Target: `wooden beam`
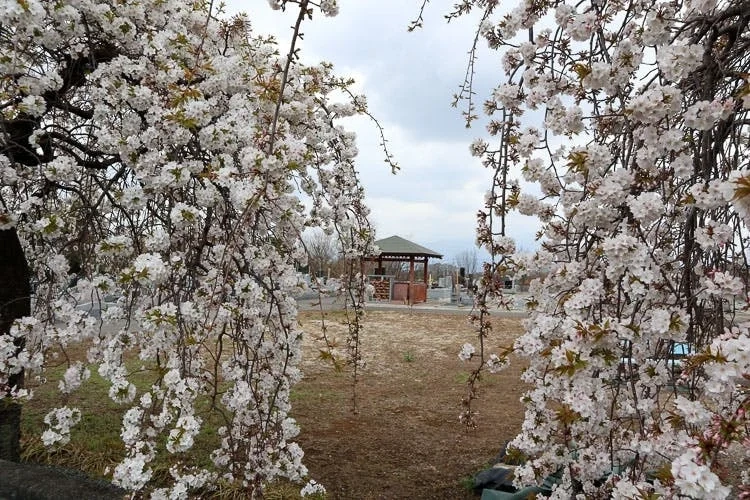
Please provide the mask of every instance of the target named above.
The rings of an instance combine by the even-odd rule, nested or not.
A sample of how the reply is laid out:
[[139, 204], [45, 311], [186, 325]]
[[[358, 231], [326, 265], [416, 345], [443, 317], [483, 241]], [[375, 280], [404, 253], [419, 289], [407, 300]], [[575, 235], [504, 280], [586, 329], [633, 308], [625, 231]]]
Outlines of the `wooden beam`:
[[409, 270], [409, 281], [407, 295], [409, 305], [413, 305], [413, 292], [414, 270], [414, 256], [411, 256], [409, 261], [410, 265]]
[[367, 261], [378, 262], [408, 262], [412, 258], [425, 258], [421, 255], [390, 255], [392, 256], [384, 255], [386, 256], [366, 257], [362, 258]]

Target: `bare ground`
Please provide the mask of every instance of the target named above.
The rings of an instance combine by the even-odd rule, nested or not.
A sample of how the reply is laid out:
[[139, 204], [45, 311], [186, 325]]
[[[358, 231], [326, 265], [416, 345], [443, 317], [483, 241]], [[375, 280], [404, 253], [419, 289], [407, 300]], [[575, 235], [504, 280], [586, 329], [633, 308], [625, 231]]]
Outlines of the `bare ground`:
[[[487, 466], [505, 442], [517, 434], [525, 411], [519, 400], [524, 388], [519, 379], [522, 365], [516, 362], [500, 373], [483, 380], [479, 399], [473, 407], [479, 412], [478, 429], [468, 430], [457, 421], [469, 373], [477, 364], [460, 362], [457, 355], [462, 343], [477, 341], [465, 311], [454, 314], [404, 309], [396, 311], [368, 311], [362, 336], [362, 354], [365, 362], [357, 386], [357, 412], [352, 412], [352, 379], [349, 370], [335, 371], [330, 361], [319, 359], [321, 318], [319, 313], [302, 312], [299, 319], [306, 333], [302, 367], [306, 378], [292, 390], [293, 413], [302, 427], [298, 441], [306, 452], [305, 461], [311, 477], [327, 486], [328, 499], [476, 499], [470, 488], [472, 475]], [[108, 434], [87, 421], [66, 451], [51, 453], [43, 451], [36, 428], [25, 440], [25, 459], [83, 470], [95, 477], [100, 477], [119, 460], [121, 454], [118, 430], [107, 424]], [[716, 470], [724, 482], [735, 486], [740, 483], [740, 474], [750, 468], [750, 459], [740, 445], [721, 454]], [[494, 331], [486, 343], [490, 352], [510, 344], [521, 332], [520, 319], [498, 317], [493, 320]], [[328, 339], [338, 340], [343, 350], [346, 327], [342, 312], [326, 312]], [[40, 420], [46, 411], [44, 397], [35, 397], [23, 409], [28, 418]], [[295, 484], [270, 488], [268, 499], [275, 500], [299, 498]], [[113, 444], [104, 452], [91, 454], [86, 446], [90, 434]], [[106, 400], [106, 387], [101, 387], [101, 397]]]
[[[462, 343], [477, 341], [465, 314], [436, 314], [405, 311], [368, 311], [361, 343], [365, 365], [356, 388], [357, 412], [352, 412], [352, 378], [348, 369], [336, 374], [329, 363], [317, 357], [321, 344], [313, 339], [320, 333], [320, 314], [304, 313], [299, 317], [307, 336], [303, 366], [305, 378], [293, 392], [293, 413], [302, 427], [299, 441], [306, 454], [306, 461], [311, 477], [325, 485], [331, 499], [443, 498], [448, 499], [475, 498], [469, 486], [471, 477], [486, 466], [506, 441], [517, 433], [524, 412], [519, 400], [522, 390], [519, 380], [520, 367], [515, 366], [485, 380], [476, 408], [479, 412], [479, 428], [468, 431], [458, 420], [468, 375], [476, 363], [459, 361], [457, 356]], [[510, 344], [520, 332], [520, 320], [497, 318], [493, 321], [494, 331], [489, 343], [490, 348]], [[346, 328], [339, 313], [327, 313], [327, 335], [343, 342]]]

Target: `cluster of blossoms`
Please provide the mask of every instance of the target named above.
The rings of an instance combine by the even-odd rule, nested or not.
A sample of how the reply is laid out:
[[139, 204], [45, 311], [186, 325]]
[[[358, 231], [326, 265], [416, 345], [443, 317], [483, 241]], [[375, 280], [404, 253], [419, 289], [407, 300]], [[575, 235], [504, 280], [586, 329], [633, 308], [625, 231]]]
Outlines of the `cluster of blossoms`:
[[[750, 393], [740, 382], [749, 378], [750, 326], [739, 312], [747, 310], [750, 275], [747, 260], [750, 239], [749, 70], [750, 23], [746, 15], [750, 5], [746, 0], [722, 2], [542, 2], [522, 0], [518, 6], [478, 0], [465, 2], [451, 17], [476, 8], [484, 11], [477, 35], [502, 53], [503, 78], [484, 105], [491, 139], [477, 139], [470, 148], [493, 173], [493, 184], [478, 215], [477, 241], [492, 255], [480, 284], [474, 317], [481, 345], [491, 329], [488, 318], [491, 304], [503, 303], [503, 276], [532, 276], [526, 332], [508, 349], [529, 360], [522, 379], [533, 387], [523, 396], [528, 405], [522, 430], [511, 444], [529, 458], [515, 473], [518, 485], [538, 484], [550, 473], [559, 477], [553, 498], [658, 497], [723, 498], [731, 492], [717, 474], [725, 451], [733, 442], [748, 452]], [[506, 220], [514, 211], [541, 219], [540, 250], [533, 256], [516, 255], [508, 239]], [[497, 367], [507, 353], [491, 356], [467, 344], [461, 351], [461, 359], [479, 358], [479, 370]], [[478, 388], [470, 387], [462, 420], [472, 423], [471, 400]], [[469, 122], [475, 119], [471, 89], [463, 88]], [[539, 186], [524, 192], [517, 177]]]
[[77, 424], [81, 418], [81, 414], [79, 410], [66, 407], [51, 410], [44, 418], [44, 423], [49, 427], [43, 433], [41, 437], [43, 443], [47, 446], [67, 444], [70, 440], [70, 434], [71, 428]]
[[[289, 415], [289, 390], [300, 378], [301, 338], [294, 295], [302, 289], [296, 269], [307, 263], [301, 235], [310, 226], [338, 235], [349, 259], [372, 253], [372, 235], [355, 166], [355, 136], [337, 125], [337, 117], [367, 112], [365, 100], [349, 91], [350, 80], [337, 77], [329, 64], [307, 66], [296, 60], [297, 48], [282, 57], [274, 41], [254, 34], [245, 16], [225, 19], [206, 2], [90, 0], [63, 2], [1, 0], [0, 5], [2, 136], [0, 159], [0, 238], [20, 245], [35, 286], [31, 311], [0, 334], [0, 386], [8, 396], [20, 397], [24, 390], [11, 384], [24, 369], [30, 385], [45, 381], [45, 362], [74, 344], [85, 347], [85, 359], [71, 359], [58, 387], [67, 394], [85, 382], [93, 368], [110, 383], [109, 398], [125, 406], [121, 434], [127, 452], [112, 477], [118, 485], [160, 498], [182, 498], [219, 480], [238, 482], [252, 495], [277, 476], [299, 480], [306, 474], [301, 450], [293, 441], [299, 430]], [[219, 409], [225, 423], [215, 437], [210, 466], [185, 463], [171, 471], [172, 486], [154, 490], [152, 462], [161, 450], [186, 457], [207, 419], [197, 408]], [[63, 407], [46, 416], [45, 444], [64, 444], [81, 413]], [[297, 5], [301, 22], [313, 7], [332, 17], [339, 11], [338, 0], [269, 2], [274, 7]], [[344, 282], [350, 298], [361, 303], [366, 293], [364, 277], [352, 273]], [[309, 483], [306, 493], [323, 492], [321, 485]], [[153, 373], [150, 385], [142, 378]]]

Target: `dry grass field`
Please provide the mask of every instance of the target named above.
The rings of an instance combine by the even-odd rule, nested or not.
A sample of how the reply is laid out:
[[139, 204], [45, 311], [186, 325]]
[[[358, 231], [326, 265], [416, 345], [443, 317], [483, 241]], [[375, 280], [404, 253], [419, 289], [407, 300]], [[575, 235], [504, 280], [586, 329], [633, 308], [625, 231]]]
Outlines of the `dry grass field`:
[[[519, 400], [524, 388], [520, 382], [521, 364], [517, 361], [498, 374], [485, 377], [474, 409], [479, 412], [477, 429], [467, 430], [458, 420], [468, 377], [476, 363], [459, 361], [458, 353], [463, 342], [476, 342], [465, 310], [452, 313], [404, 309], [367, 311], [361, 341], [364, 364], [356, 387], [357, 412], [352, 411], [352, 377], [348, 368], [337, 371], [330, 361], [320, 357], [321, 312], [302, 312], [298, 318], [306, 334], [302, 367], [305, 377], [292, 391], [293, 415], [301, 426], [299, 439], [311, 477], [327, 487], [326, 499], [477, 499], [471, 490], [472, 475], [486, 467], [505, 442], [515, 436], [522, 421], [524, 408]], [[107, 398], [108, 384], [97, 375], [65, 401], [54, 387], [63, 367], [49, 371], [49, 382], [35, 388], [35, 397], [24, 406], [23, 453], [25, 460], [75, 468], [95, 477], [105, 477], [123, 456], [119, 422], [124, 409]], [[82, 409], [83, 421], [73, 430], [71, 442], [60, 450], [50, 452], [41, 445], [42, 418], [50, 406], [67, 404]], [[490, 352], [511, 344], [521, 332], [520, 319], [495, 317], [487, 346]], [[723, 480], [736, 486], [741, 472], [750, 466], [741, 448], [722, 454], [716, 468]], [[337, 341], [343, 350], [347, 328], [342, 311], [329, 311], [324, 315], [329, 340]], [[216, 423], [208, 420], [190, 455], [205, 461], [215, 441]], [[274, 483], [266, 490], [268, 500], [298, 499], [300, 485]], [[160, 454], [153, 465], [156, 480], [167, 477], [174, 455]], [[208, 494], [207, 498], [245, 499], [243, 491], [230, 487]]]
[[[303, 366], [304, 378], [292, 391], [293, 415], [302, 427], [299, 439], [311, 477], [326, 486], [328, 499], [475, 498], [469, 486], [472, 475], [486, 466], [505, 442], [516, 434], [522, 419], [520, 367], [515, 365], [483, 381], [479, 400], [474, 407], [479, 411], [479, 428], [468, 431], [458, 420], [468, 376], [476, 364], [461, 362], [457, 357], [462, 343], [476, 341], [466, 312], [448, 314], [404, 309], [400, 311], [368, 310], [361, 340], [364, 363], [357, 386], [357, 412], [352, 412], [352, 378], [348, 368], [337, 372], [330, 361], [319, 358], [321, 313], [301, 312], [299, 320], [306, 333]], [[93, 476], [107, 476], [124, 454], [119, 434], [122, 408], [107, 398], [108, 384], [96, 375], [64, 402], [55, 387], [64, 367], [49, 371], [49, 382], [35, 388], [35, 397], [24, 406], [24, 459], [79, 469]], [[80, 407], [84, 418], [74, 430], [70, 444], [52, 453], [41, 445], [42, 418], [52, 404]], [[495, 318], [489, 348], [511, 344], [521, 330], [519, 319]], [[346, 328], [342, 312], [325, 312], [328, 337], [344, 343]], [[268, 499], [299, 498], [299, 485], [274, 484], [267, 491]], [[198, 456], [208, 455], [210, 438], [216, 431], [208, 421], [192, 453]], [[163, 455], [154, 464], [156, 478], [166, 477], [173, 456]], [[211, 497], [243, 498], [243, 493], [229, 489]]]
[[[316, 358], [316, 344], [311, 340], [320, 327], [320, 315], [303, 313], [299, 319], [309, 334], [304, 365], [305, 380], [295, 388], [293, 407], [302, 431], [299, 441], [306, 453], [306, 462], [312, 477], [327, 486], [329, 499], [443, 498], [448, 499], [475, 498], [466, 481], [496, 455], [504, 442], [516, 434], [524, 415], [519, 400], [522, 390], [519, 380], [520, 366], [512, 366], [499, 374], [485, 378], [476, 408], [479, 412], [479, 428], [469, 431], [458, 420], [469, 372], [475, 365], [458, 360], [459, 347], [465, 342], [474, 342], [473, 331], [465, 314], [448, 314], [405, 311], [369, 311], [362, 340], [362, 353], [366, 364], [357, 387], [358, 413], [351, 412], [351, 375], [332, 371], [330, 364]], [[493, 321], [494, 333], [489, 342], [490, 347], [509, 345], [521, 331], [520, 320], [497, 318]], [[328, 334], [344, 339], [345, 327], [337, 313], [330, 313], [327, 322]]]

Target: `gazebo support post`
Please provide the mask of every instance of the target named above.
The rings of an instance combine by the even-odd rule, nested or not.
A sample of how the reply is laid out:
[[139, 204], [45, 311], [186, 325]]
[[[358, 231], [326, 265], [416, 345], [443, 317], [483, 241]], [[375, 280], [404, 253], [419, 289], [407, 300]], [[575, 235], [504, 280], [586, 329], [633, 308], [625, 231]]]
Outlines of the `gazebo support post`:
[[410, 256], [410, 260], [409, 261], [410, 265], [409, 270], [409, 281], [407, 295], [408, 303], [410, 306], [413, 305], [413, 292], [414, 270], [414, 256]]

